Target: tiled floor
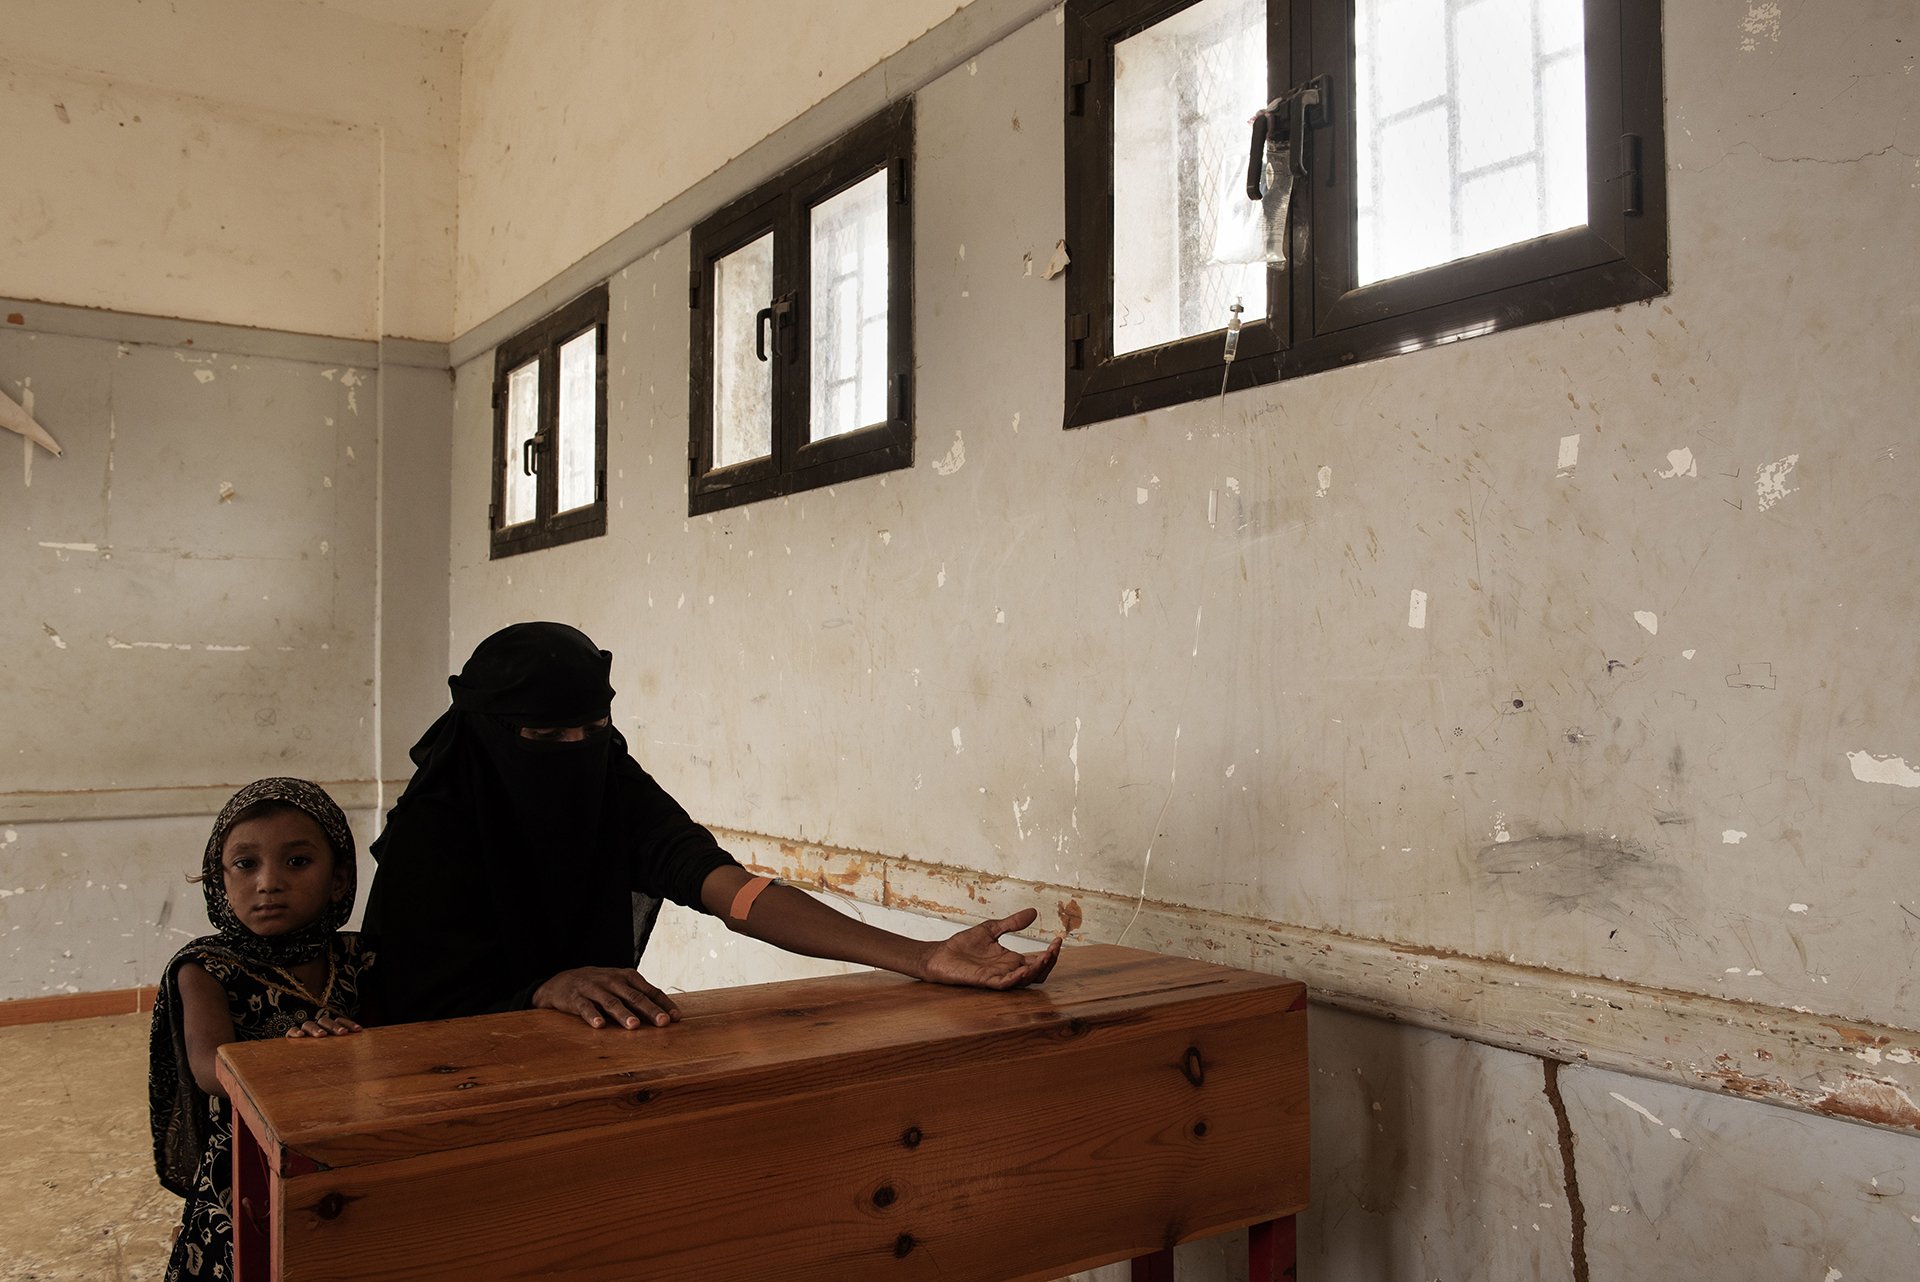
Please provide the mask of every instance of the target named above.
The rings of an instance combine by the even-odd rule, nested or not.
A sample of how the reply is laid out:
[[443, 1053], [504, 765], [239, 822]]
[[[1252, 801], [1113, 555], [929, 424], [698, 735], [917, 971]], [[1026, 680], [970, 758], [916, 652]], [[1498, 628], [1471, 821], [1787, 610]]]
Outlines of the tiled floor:
[[160, 1278], [181, 1201], [161, 1188], [153, 1173], [146, 1093], [148, 1015], [142, 1014], [0, 1029], [0, 1188], [0, 1282], [41, 1282], [56, 1279], [84, 1282], [131, 1282]]

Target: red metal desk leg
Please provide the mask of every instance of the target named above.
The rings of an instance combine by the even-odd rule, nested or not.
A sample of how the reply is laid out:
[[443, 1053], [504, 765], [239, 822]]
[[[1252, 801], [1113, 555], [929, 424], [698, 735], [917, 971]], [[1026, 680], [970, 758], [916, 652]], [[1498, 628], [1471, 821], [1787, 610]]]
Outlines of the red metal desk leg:
[[1134, 1258], [1130, 1262], [1131, 1282], [1174, 1282], [1174, 1252], [1169, 1248], [1164, 1248], [1149, 1255]]
[[1249, 1282], [1294, 1282], [1297, 1278], [1297, 1230], [1295, 1217], [1289, 1216], [1253, 1225], [1249, 1231]]
[[235, 1239], [235, 1282], [268, 1282], [271, 1276], [270, 1199], [270, 1177], [266, 1157], [244, 1116], [236, 1110], [233, 1119], [233, 1149], [234, 1171], [231, 1208]]

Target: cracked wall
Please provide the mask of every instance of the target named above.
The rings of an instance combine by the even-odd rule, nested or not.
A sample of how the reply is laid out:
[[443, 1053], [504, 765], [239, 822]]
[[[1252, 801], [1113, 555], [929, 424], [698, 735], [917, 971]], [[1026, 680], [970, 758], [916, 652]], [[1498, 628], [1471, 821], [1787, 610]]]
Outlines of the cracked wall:
[[[919, 94], [916, 187], [916, 466], [910, 471], [692, 520], [685, 518], [687, 240], [673, 237], [612, 280], [609, 535], [556, 553], [491, 564], [478, 518], [454, 527], [453, 651], [514, 617], [568, 617], [615, 652], [616, 715], [641, 759], [693, 812], [760, 851], [759, 833], [855, 866], [846, 893], [949, 914], [1034, 894], [1089, 936], [1313, 972], [1356, 1008], [1468, 1031], [1488, 1045], [1341, 1016], [1319, 1019], [1321, 1155], [1311, 1252], [1381, 1276], [1620, 1276], [1654, 1267], [1682, 1231], [1734, 1244], [1712, 1268], [1887, 1270], [1914, 1242], [1904, 1202], [1854, 1221], [1824, 1176], [1784, 1186], [1845, 1231], [1788, 1240], [1735, 1185], [1682, 1184], [1670, 1221], [1628, 1215], [1600, 1155], [1649, 1141], [1699, 1147], [1703, 1170], [1792, 1163], [1797, 1134], [1906, 1169], [1915, 1139], [1717, 1095], [1686, 1092], [1693, 1130], [1639, 1090], [1617, 1091], [1686, 1135], [1678, 1140], [1593, 1084], [1698, 1085], [1903, 1125], [1915, 1029], [1914, 772], [1915, 467], [1907, 427], [1920, 385], [1911, 245], [1920, 235], [1913, 66], [1920, 24], [1906, 6], [1861, 2], [1756, 20], [1742, 6], [1669, 6], [1666, 36], [1673, 290], [1670, 296], [1063, 434], [1059, 429], [1061, 294], [1040, 270], [1060, 237], [1059, 30], [1051, 14], [961, 65]], [[1336, 1177], [1360, 1142], [1346, 1075], [1386, 1055], [1397, 1067], [1373, 1089], [1419, 1099], [1383, 1121], [1365, 1192]], [[486, 492], [488, 367], [459, 371], [454, 490]], [[698, 975], [704, 954], [667, 929], [661, 963]], [[1819, 1062], [1775, 1071], [1776, 1030]], [[1398, 1150], [1427, 1177], [1386, 1195]], [[1566, 1189], [1569, 1151], [1582, 1198], [1578, 1234]], [[1821, 1028], [1873, 1025], [1856, 1048]], [[888, 885], [909, 860], [941, 866]]]

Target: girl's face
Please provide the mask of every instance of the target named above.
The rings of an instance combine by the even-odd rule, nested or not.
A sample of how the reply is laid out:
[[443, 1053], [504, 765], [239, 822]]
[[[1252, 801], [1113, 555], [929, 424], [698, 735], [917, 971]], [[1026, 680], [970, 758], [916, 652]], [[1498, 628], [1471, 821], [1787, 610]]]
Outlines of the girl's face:
[[311, 817], [297, 810], [283, 809], [237, 823], [228, 832], [220, 859], [226, 896], [240, 922], [255, 934], [264, 937], [286, 934], [316, 921], [330, 904], [346, 892], [346, 869], [336, 867], [333, 853], [322, 829]]

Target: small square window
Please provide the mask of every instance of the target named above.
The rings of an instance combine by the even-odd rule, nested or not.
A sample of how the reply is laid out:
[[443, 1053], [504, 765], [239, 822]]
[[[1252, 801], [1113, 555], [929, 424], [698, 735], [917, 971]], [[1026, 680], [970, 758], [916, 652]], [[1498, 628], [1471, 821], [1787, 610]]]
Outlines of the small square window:
[[912, 105], [907, 101], [884, 113], [705, 220], [693, 232], [689, 511], [696, 514], [905, 467], [912, 463], [911, 397], [911, 211], [907, 197], [913, 136]]
[[496, 558], [603, 534], [606, 528], [605, 467], [607, 431], [605, 358], [608, 293], [604, 284], [519, 333], [497, 348], [494, 386], [495, 438], [492, 503], [490, 507], [491, 555]]
[[1659, 0], [1649, 0], [1067, 0], [1067, 234], [1075, 259], [1067, 279], [1066, 426], [1084, 424], [1524, 324], [1653, 297], [1667, 288]]

